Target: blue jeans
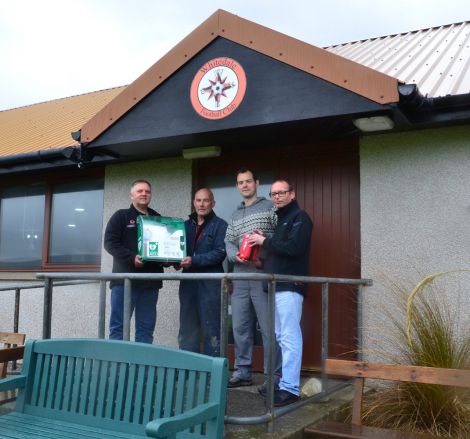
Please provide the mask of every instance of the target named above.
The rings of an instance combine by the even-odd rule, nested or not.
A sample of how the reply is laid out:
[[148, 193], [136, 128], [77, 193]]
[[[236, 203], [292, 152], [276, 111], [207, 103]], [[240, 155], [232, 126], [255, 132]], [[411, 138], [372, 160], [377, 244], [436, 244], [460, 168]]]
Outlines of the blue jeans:
[[200, 341], [202, 335], [203, 345], [203, 353], [207, 355], [216, 356], [220, 356], [220, 326], [221, 302], [220, 281], [181, 281], [179, 290], [180, 310], [180, 327], [178, 336], [179, 348], [194, 352], [200, 352]]
[[[233, 282], [234, 288], [231, 298], [232, 319], [235, 350], [235, 369], [234, 376], [247, 380], [251, 379], [252, 365], [252, 353], [254, 338], [253, 328], [257, 319], [261, 332], [263, 342], [264, 354], [264, 373], [267, 374], [267, 362], [269, 354], [268, 345], [269, 347], [268, 318], [268, 294], [263, 290], [262, 281], [250, 281], [238, 280]], [[281, 353], [278, 345], [274, 340], [275, 344], [273, 366], [275, 378], [281, 375]]]
[[275, 326], [276, 338], [280, 346], [282, 354], [282, 377], [279, 386], [281, 390], [285, 390], [295, 395], [299, 395], [300, 374], [301, 368], [303, 339], [300, 324], [302, 312], [303, 296], [298, 293], [290, 291], [275, 292], [275, 303], [276, 307], [275, 320]]
[[[153, 340], [153, 335], [156, 323], [156, 309], [158, 297], [158, 289], [139, 286], [132, 286], [131, 295], [131, 316], [135, 309], [135, 341], [152, 344]], [[114, 285], [111, 290], [111, 310], [109, 328], [109, 339], [123, 340], [123, 318], [124, 296], [124, 285]]]

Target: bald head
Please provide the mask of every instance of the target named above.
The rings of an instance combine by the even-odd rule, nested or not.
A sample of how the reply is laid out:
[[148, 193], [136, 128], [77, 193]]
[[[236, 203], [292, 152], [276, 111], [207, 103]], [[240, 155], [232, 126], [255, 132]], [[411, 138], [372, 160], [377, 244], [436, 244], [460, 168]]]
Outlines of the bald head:
[[198, 217], [198, 221], [203, 222], [205, 218], [211, 213], [215, 205], [214, 195], [210, 189], [206, 188], [202, 188], [197, 190], [194, 196], [193, 204]]

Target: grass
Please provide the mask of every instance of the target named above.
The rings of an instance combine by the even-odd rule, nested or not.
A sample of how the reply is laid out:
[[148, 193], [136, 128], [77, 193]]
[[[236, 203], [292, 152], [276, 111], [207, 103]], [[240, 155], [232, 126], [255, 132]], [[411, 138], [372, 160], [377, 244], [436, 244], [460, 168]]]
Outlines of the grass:
[[[397, 364], [408, 364], [431, 367], [462, 369], [470, 369], [470, 330], [459, 331], [452, 310], [444, 291], [434, 285], [435, 279], [447, 273], [438, 273], [423, 280], [408, 294], [394, 287], [397, 298], [397, 308], [387, 314], [393, 325], [392, 334], [398, 351], [392, 360]], [[463, 439], [470, 439], [470, 391], [464, 389], [445, 386], [408, 383], [396, 383], [380, 389], [365, 398], [363, 409], [364, 423], [373, 426], [420, 432], [426, 432], [444, 437]]]

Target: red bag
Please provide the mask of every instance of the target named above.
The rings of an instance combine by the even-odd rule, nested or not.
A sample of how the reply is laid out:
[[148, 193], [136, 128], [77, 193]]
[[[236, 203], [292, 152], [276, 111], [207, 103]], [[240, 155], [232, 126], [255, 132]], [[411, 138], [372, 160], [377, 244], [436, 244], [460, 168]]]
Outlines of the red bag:
[[260, 246], [256, 245], [252, 247], [249, 244], [249, 240], [248, 242], [249, 235], [245, 234], [247, 235], [243, 235], [243, 236], [239, 252], [239, 258], [248, 261], [254, 261], [258, 258], [259, 252], [259, 247]]

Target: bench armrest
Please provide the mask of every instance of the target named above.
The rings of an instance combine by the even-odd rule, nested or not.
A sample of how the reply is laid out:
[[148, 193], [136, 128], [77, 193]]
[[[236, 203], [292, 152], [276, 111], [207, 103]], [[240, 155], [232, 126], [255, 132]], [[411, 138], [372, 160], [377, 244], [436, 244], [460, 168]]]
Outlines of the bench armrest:
[[196, 407], [182, 414], [149, 422], [146, 426], [146, 435], [157, 438], [170, 438], [175, 437], [176, 433], [214, 418], [218, 415], [219, 409], [219, 404], [215, 403], [207, 403]]
[[3, 379], [0, 380], [0, 391], [15, 390], [13, 389], [21, 388], [25, 387], [26, 380], [26, 376], [22, 375], [17, 376]]

